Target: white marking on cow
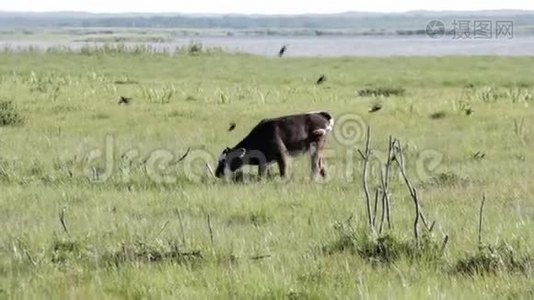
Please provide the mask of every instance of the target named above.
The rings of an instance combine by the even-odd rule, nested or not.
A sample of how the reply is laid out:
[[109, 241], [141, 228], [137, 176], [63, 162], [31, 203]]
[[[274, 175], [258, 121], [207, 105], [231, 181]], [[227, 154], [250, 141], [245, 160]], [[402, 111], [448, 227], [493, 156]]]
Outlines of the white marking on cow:
[[219, 161], [222, 161], [226, 159], [226, 153], [222, 153], [219, 157]]
[[244, 157], [246, 153], [246, 149], [245, 148], [241, 148], [237, 150], [240, 152], [238, 157], [241, 158], [243, 158]]
[[326, 135], [328, 132], [328, 128], [324, 129], [317, 129], [312, 132], [316, 135]]
[[328, 124], [325, 128], [316, 129], [312, 132], [316, 135], [325, 135], [329, 133], [329, 132], [333, 130], [334, 122], [333, 118], [331, 119], [330, 119]]
[[332, 118], [329, 120], [329, 124], [326, 128], [327, 132], [329, 132], [333, 130], [334, 124], [334, 119]]

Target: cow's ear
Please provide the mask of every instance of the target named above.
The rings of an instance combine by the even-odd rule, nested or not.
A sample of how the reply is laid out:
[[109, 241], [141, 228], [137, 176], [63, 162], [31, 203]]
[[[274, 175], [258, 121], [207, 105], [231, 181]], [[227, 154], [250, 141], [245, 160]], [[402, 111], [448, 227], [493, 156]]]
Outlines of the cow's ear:
[[243, 158], [244, 157], [246, 153], [246, 149], [245, 148], [241, 148], [237, 150], [236, 150], [238, 154], [239, 159], [240, 158]]

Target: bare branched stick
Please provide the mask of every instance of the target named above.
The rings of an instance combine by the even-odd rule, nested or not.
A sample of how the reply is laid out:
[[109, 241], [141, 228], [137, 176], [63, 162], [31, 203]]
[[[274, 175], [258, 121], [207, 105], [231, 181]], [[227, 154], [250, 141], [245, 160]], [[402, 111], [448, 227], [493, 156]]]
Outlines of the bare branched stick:
[[176, 212], [178, 216], [180, 224], [182, 239], [182, 243], [185, 248], [186, 243], [185, 234], [182, 219], [181, 213], [177, 208]]
[[382, 233], [383, 231], [383, 224], [387, 217], [387, 204], [386, 195], [387, 191], [385, 188], [386, 184], [385, 183], [385, 171], [386, 170], [382, 169], [380, 171], [380, 175], [379, 179], [380, 179], [381, 192], [381, 197], [380, 199], [382, 207], [381, 221], [380, 223], [379, 232]]
[[189, 147], [184, 155], [178, 160], [177, 161], [176, 163], [180, 163], [182, 161], [189, 155], [191, 148]]
[[388, 229], [391, 229], [391, 221], [390, 204], [390, 194], [386, 194], [385, 198], [385, 202], [386, 218], [387, 223], [388, 227]]
[[[406, 172], [404, 160], [404, 156], [402, 150], [399, 139], [394, 142], [396, 144], [395, 148], [397, 153], [394, 154], [395, 160], [397, 163], [401, 172], [401, 174], [404, 180], [409, 191], [410, 195], [412, 198], [416, 197], [415, 189], [412, 185], [408, 177]], [[434, 226], [429, 226], [423, 213], [421, 207], [419, 207], [419, 211], [421, 220], [423, 223], [426, 229], [430, 232], [432, 231]]]
[[210, 216], [208, 213], [207, 218], [207, 223], [209, 231], [210, 237], [210, 238], [212, 245], [214, 244], [214, 240], [213, 231], [210, 218]]
[[59, 219], [63, 229], [70, 238], [71, 236], [71, 235], [66, 224], [65, 217], [66, 207], [63, 207], [59, 214]]
[[215, 177], [215, 174], [210, 164], [208, 163], [206, 163], [206, 167], [208, 171], [211, 176], [211, 177]]
[[415, 212], [416, 212], [415, 216], [414, 225], [414, 235], [416, 242], [417, 246], [419, 246], [419, 235], [418, 226], [420, 215], [420, 209], [418, 200], [417, 195], [417, 191], [414, 189], [413, 191], [414, 195], [413, 199], [415, 207]]
[[446, 247], [449, 240], [449, 236], [447, 235], [445, 235], [441, 248], [441, 253], [443, 253]]
[[[436, 221], [435, 222], [434, 220], [428, 229], [429, 232], [432, 232], [434, 227], [435, 227]], [[425, 223], [423, 214], [421, 213], [420, 215], [423, 221], [423, 223]]]
[[376, 222], [376, 218], [378, 206], [378, 201], [380, 194], [380, 188], [377, 187], [376, 191], [375, 192], [374, 207], [373, 209], [372, 226], [374, 229]]
[[397, 139], [397, 148], [396, 146], [397, 153], [395, 156], [398, 165], [407, 187], [410, 193], [411, 197], [414, 202], [416, 216], [414, 222], [414, 235], [417, 245], [419, 245], [419, 231], [418, 227], [421, 216], [422, 215], [416, 189], [412, 186], [407, 176], [405, 168], [404, 159], [401, 146], [399, 141]]
[[396, 149], [397, 153], [395, 156], [395, 161], [396, 161], [398, 165], [404, 180], [409, 191], [411, 196], [414, 197], [414, 189], [406, 173], [404, 161], [404, 158], [400, 144], [397, 139], [397, 144]]
[[371, 154], [370, 145], [370, 128], [368, 125], [367, 129], [367, 133], [366, 140], [365, 149], [363, 153], [359, 150], [358, 151], [362, 158], [362, 163], [363, 167], [362, 174], [362, 183], [365, 195], [366, 200], [366, 204], [368, 219], [368, 223], [371, 230], [374, 231], [373, 223], [372, 220], [373, 218], [371, 210], [371, 203], [369, 190], [367, 178], [368, 176], [368, 166]]
[[392, 161], [394, 154], [394, 147], [395, 139], [394, 141], [390, 135], [388, 142], [388, 155], [387, 160], [385, 166], [385, 172], [384, 177], [385, 177], [383, 181], [384, 186], [383, 188], [385, 192], [383, 196], [384, 197], [385, 197], [386, 216], [388, 225], [388, 229], [392, 229], [391, 228], [390, 197], [389, 188], [390, 174], [390, 170]]
[[420, 217], [423, 224], [427, 230], [427, 231], [432, 232], [435, 225], [435, 221], [432, 222], [429, 227], [423, 212], [421, 208], [420, 209]]
[[482, 245], [482, 236], [483, 214], [483, 210], [486, 198], [485, 193], [484, 193], [482, 197], [482, 199], [479, 213], [479, 217], [478, 236], [478, 241], [479, 245]]
[[[379, 233], [380, 235], [383, 231], [383, 226], [385, 218], [385, 216], [386, 210], [385, 205], [386, 207], [385, 200], [386, 202], [385, 197], [382, 197], [381, 199], [382, 211], [380, 224], [379, 229]], [[384, 192], [383, 190], [382, 192]]]

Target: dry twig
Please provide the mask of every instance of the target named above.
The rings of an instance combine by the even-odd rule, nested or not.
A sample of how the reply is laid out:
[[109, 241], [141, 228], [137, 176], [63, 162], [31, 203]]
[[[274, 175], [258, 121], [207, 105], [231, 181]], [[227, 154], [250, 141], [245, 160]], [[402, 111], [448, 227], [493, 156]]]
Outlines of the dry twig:
[[210, 215], [208, 213], [207, 218], [207, 223], [209, 231], [210, 237], [210, 239], [213, 246], [214, 243], [214, 238], [213, 231], [210, 219]]
[[380, 188], [377, 187], [375, 193], [374, 205], [372, 217], [372, 226], [374, 229], [376, 222], [376, 218], [378, 206], [378, 201], [380, 194]]
[[66, 224], [65, 217], [66, 207], [63, 207], [59, 214], [59, 219], [63, 229], [70, 238], [71, 236], [71, 235]]
[[185, 153], [186, 154], [183, 154], [181, 158], [179, 160], [178, 159], [176, 163], [180, 163], [182, 161], [189, 155], [191, 148], [189, 147]]
[[482, 197], [481, 205], [480, 207], [479, 214], [479, 218], [478, 237], [478, 241], [479, 245], [482, 245], [482, 234], [483, 216], [483, 210], [486, 198], [485, 193], [484, 193]]
[[[416, 197], [415, 189], [412, 185], [408, 177], [406, 172], [404, 160], [404, 156], [402, 150], [399, 140], [396, 140], [395, 150], [396, 152], [394, 157], [401, 172], [401, 174], [409, 191], [410, 195], [412, 198]], [[421, 207], [419, 207], [420, 218], [424, 225], [426, 229], [430, 232], [432, 232], [434, 225], [434, 221], [431, 226], [429, 226], [423, 213]]]
[[371, 210], [370, 197], [369, 189], [367, 180], [368, 174], [368, 166], [371, 154], [370, 143], [370, 126], [367, 127], [367, 132], [364, 152], [358, 149], [358, 151], [362, 158], [363, 169], [362, 172], [362, 180], [363, 188], [365, 193], [367, 213], [368, 217], [368, 223], [372, 231], [374, 231], [373, 222], [373, 218]]

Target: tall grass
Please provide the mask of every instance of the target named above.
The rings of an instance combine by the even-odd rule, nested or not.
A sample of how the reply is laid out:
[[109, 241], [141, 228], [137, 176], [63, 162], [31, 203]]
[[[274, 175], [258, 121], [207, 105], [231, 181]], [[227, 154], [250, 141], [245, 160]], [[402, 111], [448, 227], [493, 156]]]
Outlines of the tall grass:
[[0, 53], [7, 54], [13, 54], [17, 53], [24, 54], [79, 54], [88, 56], [99, 55], [136, 55], [164, 56], [187, 55], [196, 56], [200, 55], [219, 54], [224, 53], [224, 49], [220, 47], [205, 47], [201, 42], [191, 41], [188, 45], [172, 46], [166, 46], [156, 43], [142, 43], [136, 42], [128, 43], [117, 41], [119, 42], [104, 42], [84, 43], [80, 46], [67, 46], [63, 45], [53, 46], [41, 46], [37, 45], [21, 46], [16, 46], [5, 45], [0, 49]]
[[[532, 175], [531, 102], [534, 62], [530, 57], [498, 58], [298, 58], [276, 59], [227, 54], [207, 55], [203, 46], [200, 55], [162, 55], [123, 53], [126, 49], [83, 54], [63, 52], [35, 53], [2, 53], [0, 98], [7, 103], [0, 116], [24, 122], [0, 127], [0, 275], [0, 298], [208, 298], [439, 298], [531, 298], [533, 228]], [[326, 153], [330, 179], [321, 184], [309, 181], [309, 156], [292, 159], [290, 181], [278, 179], [276, 165], [269, 168], [273, 178], [236, 183], [213, 179], [205, 168], [208, 161], [213, 167], [222, 149], [236, 145], [261, 119], [293, 113], [327, 109], [335, 118], [335, 130], [328, 139]], [[389, 226], [385, 214], [382, 234], [378, 232], [383, 206], [377, 206], [375, 235], [370, 231], [362, 179], [362, 158], [357, 149], [364, 149], [367, 124], [372, 128], [372, 156], [367, 169], [372, 204], [377, 190], [387, 192], [391, 221]], [[388, 154], [388, 138], [391, 134], [402, 142], [406, 171], [429, 226], [436, 220], [431, 233], [420, 220], [417, 241], [414, 236], [414, 201], [394, 160]], [[483, 191], [488, 198], [483, 217], [483, 243], [477, 238], [479, 201]], [[402, 94], [358, 96], [359, 87], [377, 87], [381, 90], [403, 90]], [[391, 164], [387, 188], [380, 180], [388, 156]], [[329, 80], [318, 87], [314, 83], [318, 74], [325, 74]], [[381, 98], [382, 109], [368, 112], [377, 97]], [[346, 120], [355, 121], [354, 131], [342, 129]], [[118, 105], [120, 95], [133, 99], [129, 105]], [[227, 132], [229, 122], [237, 123], [235, 130]], [[257, 172], [256, 168], [245, 168], [245, 174]], [[189, 147], [189, 156], [179, 161]], [[444, 248], [444, 234], [449, 237]]]

